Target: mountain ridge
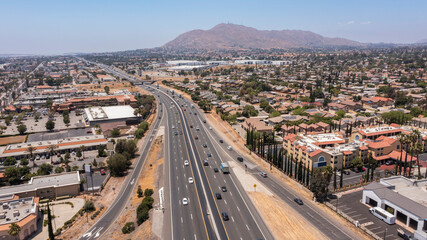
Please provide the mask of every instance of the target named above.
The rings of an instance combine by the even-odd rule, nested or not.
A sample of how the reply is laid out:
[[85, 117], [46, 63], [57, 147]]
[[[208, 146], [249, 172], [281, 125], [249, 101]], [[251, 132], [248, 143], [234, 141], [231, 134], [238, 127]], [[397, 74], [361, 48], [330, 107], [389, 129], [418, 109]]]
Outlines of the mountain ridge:
[[221, 23], [208, 30], [197, 29], [186, 32], [180, 35], [171, 41], [162, 46], [162, 48], [171, 49], [205, 49], [209, 50], [232, 49], [268, 49], [277, 48], [281, 49], [302, 48], [342, 47], [365, 47], [367, 44], [343, 38], [329, 38], [309, 31], [299, 30], [259, 30], [254, 28], [241, 25]]

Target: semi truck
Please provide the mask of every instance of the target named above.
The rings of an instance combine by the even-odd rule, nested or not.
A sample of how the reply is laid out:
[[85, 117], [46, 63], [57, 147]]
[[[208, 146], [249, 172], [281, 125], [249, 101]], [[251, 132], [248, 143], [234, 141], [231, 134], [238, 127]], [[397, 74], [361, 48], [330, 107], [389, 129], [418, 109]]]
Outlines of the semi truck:
[[228, 163], [221, 163], [221, 166], [220, 167], [223, 173], [226, 174], [224, 173], [229, 173], [229, 167]]

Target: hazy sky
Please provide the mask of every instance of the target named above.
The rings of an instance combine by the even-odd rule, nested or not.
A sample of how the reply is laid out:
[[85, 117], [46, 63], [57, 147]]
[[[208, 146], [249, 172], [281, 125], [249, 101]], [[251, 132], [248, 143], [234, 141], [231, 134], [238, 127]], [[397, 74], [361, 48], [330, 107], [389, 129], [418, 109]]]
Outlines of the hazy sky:
[[216, 1], [194, 0], [144, 0], [134, 1], [118, 0], [114, 1], [78, 0], [69, 1], [57, 0], [53, 1], [35, 0], [22, 1], [18, 0], [0, 0], [0, 54], [55, 54], [75, 52], [99, 52], [147, 48], [160, 46], [184, 32], [195, 29], [209, 29], [219, 23], [233, 23], [268, 30], [296, 29], [312, 31], [330, 37], [342, 37], [363, 42], [378, 42], [411, 43], [427, 38], [427, 0], [316, 0], [310, 1], [282, 0], [272, 1], [268, 0]]

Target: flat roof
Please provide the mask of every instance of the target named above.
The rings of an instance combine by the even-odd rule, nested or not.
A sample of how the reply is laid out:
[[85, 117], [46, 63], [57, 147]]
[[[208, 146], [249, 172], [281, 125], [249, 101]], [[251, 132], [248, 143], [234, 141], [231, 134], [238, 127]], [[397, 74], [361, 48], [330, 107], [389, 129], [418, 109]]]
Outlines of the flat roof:
[[33, 177], [27, 184], [23, 184], [11, 186], [3, 187], [0, 188], [0, 198], [6, 195], [10, 195], [20, 193], [33, 191], [39, 189], [54, 187], [54, 188], [59, 187], [74, 185], [80, 185], [80, 176], [78, 171], [74, 172], [69, 172], [65, 173], [42, 176]]
[[37, 210], [37, 206], [34, 200], [34, 197], [26, 197], [26, 198], [10, 200], [8, 201], [0, 202], [0, 225], [15, 223], [20, 221], [32, 214], [35, 214]]
[[121, 105], [117, 106], [97, 107], [85, 108], [84, 111], [88, 121], [106, 120], [110, 120], [128, 118], [132, 118], [137, 116], [134, 113], [134, 108], [133, 108], [129, 105]]

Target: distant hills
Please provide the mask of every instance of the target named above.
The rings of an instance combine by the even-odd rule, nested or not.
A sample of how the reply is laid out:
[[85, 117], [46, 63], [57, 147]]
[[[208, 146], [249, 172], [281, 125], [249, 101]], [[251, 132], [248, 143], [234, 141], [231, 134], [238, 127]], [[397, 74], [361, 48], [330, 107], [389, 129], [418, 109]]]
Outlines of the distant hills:
[[280, 49], [303, 48], [318, 48], [341, 47], [364, 47], [369, 45], [367, 44], [342, 38], [333, 38], [325, 37], [309, 31], [295, 30], [258, 30], [254, 28], [241, 25], [231, 24], [219, 24], [208, 30], [194, 30], [181, 34], [178, 37], [162, 46], [162, 48], [169, 49], [200, 49], [213, 50], [236, 49], [270, 49], [275, 48]]

